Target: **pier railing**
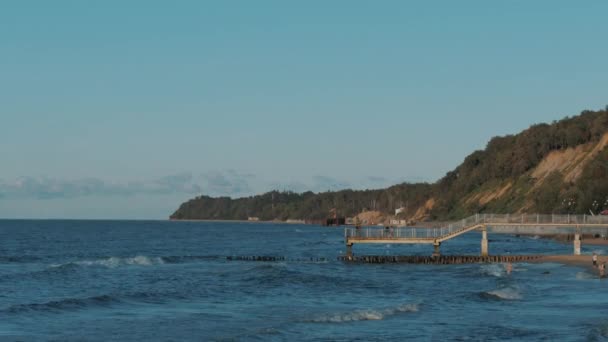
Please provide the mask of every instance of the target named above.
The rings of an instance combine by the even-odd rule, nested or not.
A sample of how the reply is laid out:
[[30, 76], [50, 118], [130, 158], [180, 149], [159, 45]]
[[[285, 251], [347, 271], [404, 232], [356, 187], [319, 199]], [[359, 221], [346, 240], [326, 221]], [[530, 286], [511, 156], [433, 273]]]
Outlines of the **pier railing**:
[[553, 225], [558, 226], [608, 226], [608, 216], [572, 215], [520, 214], [475, 214], [467, 218], [434, 228], [398, 227], [399, 228], [387, 227], [345, 228], [345, 240], [352, 238], [358, 240], [391, 240], [416, 239], [431, 240], [445, 237], [450, 235], [455, 234], [479, 225], [498, 226], [506, 225], [511, 226], [549, 226]]

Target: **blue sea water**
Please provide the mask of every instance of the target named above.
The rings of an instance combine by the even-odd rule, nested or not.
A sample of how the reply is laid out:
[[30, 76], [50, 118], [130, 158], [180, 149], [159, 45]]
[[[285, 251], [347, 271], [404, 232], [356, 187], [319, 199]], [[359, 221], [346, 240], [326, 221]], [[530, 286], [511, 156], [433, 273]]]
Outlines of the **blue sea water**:
[[[608, 336], [608, 281], [599, 279], [585, 269], [557, 264], [517, 264], [509, 277], [499, 264], [440, 265], [374, 264], [345, 264], [336, 260], [345, 251], [342, 229], [301, 225], [195, 222], [139, 221], [53, 221], [3, 220], [0, 224], [0, 340], [15, 341], [119, 341], [130, 340], [159, 341], [288, 341], [304, 340], [361, 341], [445, 341], [525, 340], [568, 341], [606, 340]], [[542, 239], [490, 234], [490, 252], [494, 254], [569, 254], [573, 247]], [[355, 254], [396, 255], [430, 255], [433, 247], [426, 245], [355, 245]], [[443, 254], [479, 254], [479, 237], [478, 233], [469, 233], [441, 245]], [[278, 262], [230, 261], [229, 256], [281, 256], [286, 260]], [[584, 253], [608, 253], [602, 248], [583, 246]]]

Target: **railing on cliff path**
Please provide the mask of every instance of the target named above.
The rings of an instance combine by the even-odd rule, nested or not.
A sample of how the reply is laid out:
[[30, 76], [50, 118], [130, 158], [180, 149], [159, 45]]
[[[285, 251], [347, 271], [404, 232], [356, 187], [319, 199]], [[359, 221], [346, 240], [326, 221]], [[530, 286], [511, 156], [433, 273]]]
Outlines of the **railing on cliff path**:
[[481, 225], [492, 226], [569, 226], [577, 227], [594, 226], [604, 226], [608, 227], [608, 216], [572, 215], [516, 214], [476, 214], [464, 219], [442, 226], [434, 228], [418, 228], [414, 227], [388, 228], [383, 227], [349, 228], [345, 228], [345, 239], [368, 240], [433, 240], [443, 238]]

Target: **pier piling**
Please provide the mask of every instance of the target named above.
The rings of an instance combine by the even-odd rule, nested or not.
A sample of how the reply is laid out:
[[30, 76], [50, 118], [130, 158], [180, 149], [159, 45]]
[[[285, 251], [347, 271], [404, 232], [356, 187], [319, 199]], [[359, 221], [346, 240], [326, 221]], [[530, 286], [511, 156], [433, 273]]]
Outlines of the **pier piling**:
[[481, 249], [481, 256], [487, 257], [488, 255], [488, 248], [487, 229], [485, 225], [484, 225], [482, 229]]

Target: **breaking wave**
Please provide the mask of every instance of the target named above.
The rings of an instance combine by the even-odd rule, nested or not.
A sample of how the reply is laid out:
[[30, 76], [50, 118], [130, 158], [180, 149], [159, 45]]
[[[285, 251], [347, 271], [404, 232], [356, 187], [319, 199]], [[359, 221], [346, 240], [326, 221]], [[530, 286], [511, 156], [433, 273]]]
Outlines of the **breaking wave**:
[[485, 299], [496, 300], [520, 300], [523, 298], [519, 290], [515, 288], [511, 287], [507, 287], [480, 293], [480, 297]]
[[121, 266], [133, 265], [146, 266], [164, 264], [163, 258], [159, 257], [150, 257], [139, 255], [140, 256], [122, 258], [118, 257], [112, 257], [104, 259], [92, 260], [88, 260], [76, 261], [63, 264], [55, 264], [50, 266], [55, 267], [65, 267], [69, 265], [90, 266], [98, 266], [102, 267], [115, 268]]
[[480, 267], [480, 271], [482, 274], [497, 277], [502, 277], [506, 274], [505, 273], [504, 267], [500, 264], [486, 264], [488, 265], [483, 265]]
[[337, 323], [372, 320], [383, 320], [384, 318], [402, 313], [411, 312], [417, 312], [419, 309], [418, 304], [405, 304], [394, 307], [377, 310], [372, 309], [362, 310], [356, 310], [351, 312], [347, 312], [321, 315], [308, 320], [307, 322], [318, 323]]

